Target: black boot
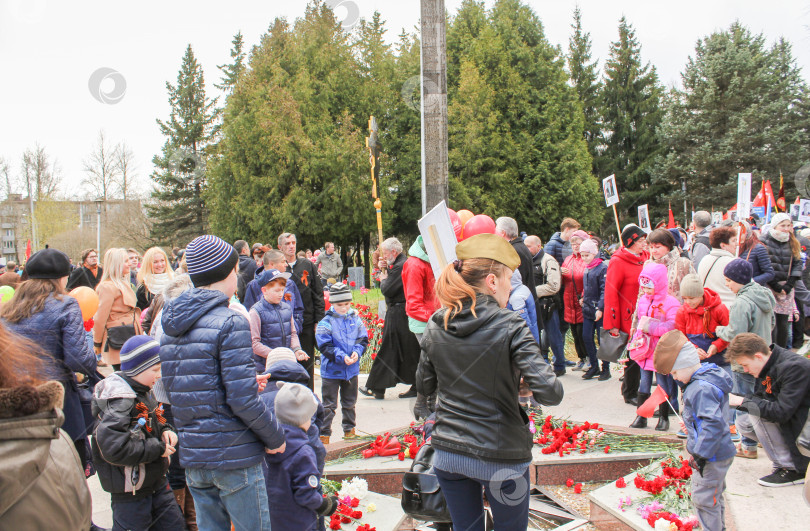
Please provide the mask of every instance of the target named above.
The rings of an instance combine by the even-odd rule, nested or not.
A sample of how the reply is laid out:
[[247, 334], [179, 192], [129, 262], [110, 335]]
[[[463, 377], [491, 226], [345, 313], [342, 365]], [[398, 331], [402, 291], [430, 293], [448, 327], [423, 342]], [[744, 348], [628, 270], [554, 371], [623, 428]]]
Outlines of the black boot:
[[582, 375], [582, 379], [589, 380], [593, 378], [598, 375], [599, 375], [600, 371], [598, 366], [598, 362], [597, 364], [592, 364], [590, 368]]
[[669, 403], [665, 402], [659, 405], [659, 420], [655, 428], [656, 431], [669, 431], [670, 426], [669, 419], [669, 411], [670, 413]]
[[417, 391], [415, 385], [412, 385], [410, 389], [407, 391], [398, 395], [399, 398], [415, 398], [417, 395]]
[[[634, 421], [630, 426], [632, 428], [647, 428], [647, 418], [638, 415]], [[638, 393], [638, 404], [641, 405], [650, 397], [650, 393]]]
[[603, 366], [603, 367], [600, 374], [598, 379], [599, 381], [603, 381], [611, 379], [611, 375], [609, 366]]

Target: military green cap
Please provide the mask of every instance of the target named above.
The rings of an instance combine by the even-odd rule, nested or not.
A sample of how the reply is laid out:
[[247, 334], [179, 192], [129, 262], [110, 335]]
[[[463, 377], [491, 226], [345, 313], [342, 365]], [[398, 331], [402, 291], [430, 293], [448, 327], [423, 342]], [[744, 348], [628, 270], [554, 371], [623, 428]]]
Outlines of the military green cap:
[[488, 258], [500, 262], [513, 271], [520, 265], [520, 258], [513, 246], [502, 237], [494, 234], [478, 234], [468, 238], [457, 244], [455, 249], [458, 260], [477, 258]]

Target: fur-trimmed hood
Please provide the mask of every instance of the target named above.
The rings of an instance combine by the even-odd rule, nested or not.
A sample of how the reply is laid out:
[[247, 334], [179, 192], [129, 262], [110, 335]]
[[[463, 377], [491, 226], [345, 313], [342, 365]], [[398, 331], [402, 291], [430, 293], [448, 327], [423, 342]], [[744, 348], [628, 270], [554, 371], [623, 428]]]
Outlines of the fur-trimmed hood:
[[17, 418], [50, 411], [56, 408], [60, 409], [63, 407], [64, 389], [60, 383], [55, 381], [50, 381], [35, 387], [26, 385], [13, 388], [0, 389], [0, 419]]

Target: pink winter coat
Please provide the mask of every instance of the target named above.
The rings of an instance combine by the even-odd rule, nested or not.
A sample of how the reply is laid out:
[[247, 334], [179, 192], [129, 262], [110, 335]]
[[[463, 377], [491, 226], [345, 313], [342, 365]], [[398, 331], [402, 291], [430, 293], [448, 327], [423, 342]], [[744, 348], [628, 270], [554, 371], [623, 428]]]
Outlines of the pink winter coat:
[[[680, 304], [676, 298], [668, 294], [668, 271], [666, 265], [653, 263], [647, 263], [639, 276], [639, 281], [646, 277], [653, 281], [655, 292], [652, 297], [642, 293], [637, 303], [636, 314], [639, 320], [644, 316], [659, 320], [650, 324], [650, 328], [644, 333], [648, 336], [649, 346], [645, 354], [638, 359], [632, 358], [645, 370], [654, 370], [653, 354], [658, 341], [663, 334], [674, 329], [676, 317]], [[639, 330], [635, 333], [637, 337], [643, 331]]]

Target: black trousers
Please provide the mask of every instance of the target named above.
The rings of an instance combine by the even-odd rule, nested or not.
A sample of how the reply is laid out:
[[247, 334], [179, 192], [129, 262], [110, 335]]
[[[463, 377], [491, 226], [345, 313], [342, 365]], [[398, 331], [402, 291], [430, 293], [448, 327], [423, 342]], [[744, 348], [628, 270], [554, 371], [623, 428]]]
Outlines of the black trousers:
[[625, 367], [624, 374], [624, 378], [621, 389], [622, 394], [625, 399], [631, 399], [637, 397], [640, 382], [641, 370], [639, 365], [634, 360], [628, 360]]
[[163, 486], [157, 489], [152, 495], [125, 501], [117, 501], [113, 499], [111, 503], [113, 514], [113, 531], [141, 530], [158, 531], [180, 531], [186, 529], [183, 516], [173, 493], [169, 488], [168, 483], [164, 481]]
[[358, 376], [355, 376], [348, 380], [340, 380], [336, 379], [322, 378], [322, 396], [324, 412], [323, 428], [320, 435], [331, 436], [332, 432], [332, 422], [334, 418], [339, 398], [342, 414], [342, 428], [345, 433], [356, 427], [356, 413], [355, 408], [358, 396]]
[[314, 386], [315, 346], [315, 330], [316, 324], [312, 323], [313, 324], [305, 324], [302, 326], [302, 330], [298, 335], [302, 350], [304, 350], [309, 356], [309, 360], [299, 362], [307, 371], [309, 375], [308, 387], [314, 391]]
[[587, 350], [585, 344], [583, 332], [583, 323], [578, 323], [574, 324], [570, 324], [570, 327], [574, 343], [576, 354], [580, 361], [585, 361], [587, 358]]
[[772, 333], [772, 342], [783, 348], [789, 348], [787, 344], [789, 326], [790, 328], [789, 316], [785, 314], [775, 314], [776, 319], [776, 323]]

